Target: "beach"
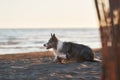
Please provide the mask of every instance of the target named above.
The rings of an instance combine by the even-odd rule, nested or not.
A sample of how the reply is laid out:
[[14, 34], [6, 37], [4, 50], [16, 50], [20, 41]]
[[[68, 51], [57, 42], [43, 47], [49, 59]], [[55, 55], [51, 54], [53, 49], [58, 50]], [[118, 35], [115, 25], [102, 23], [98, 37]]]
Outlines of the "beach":
[[[53, 52], [49, 51], [45, 51], [43, 52], [32, 52], [26, 53], [14, 54], [10, 54], [0, 55], [0, 80], [101, 80], [101, 62], [83, 62], [79, 63], [75, 62], [65, 63], [67, 64], [60, 64], [54, 63], [52, 62], [54, 55], [53, 57]], [[102, 58], [101, 49], [96, 49], [92, 50], [95, 52], [95, 58], [102, 60]]]
[[95, 29], [88, 28], [86, 29], [71, 29], [67, 28], [69, 29], [0, 29], [0, 80], [64, 80], [68, 79], [79, 80], [100, 80], [101, 74], [101, 62], [84, 62], [78, 63], [74, 61], [67, 61], [67, 63], [53, 63], [53, 57], [54, 59], [53, 53], [51, 50], [47, 50], [43, 45], [44, 44], [48, 41], [50, 37], [50, 33], [55, 33], [57, 38], [61, 41], [74, 42], [74, 43], [83, 44], [88, 46], [93, 49], [93, 50], [95, 53], [95, 58], [102, 60], [101, 54], [101, 50], [99, 49], [101, 46], [99, 31], [99, 30], [95, 28]]

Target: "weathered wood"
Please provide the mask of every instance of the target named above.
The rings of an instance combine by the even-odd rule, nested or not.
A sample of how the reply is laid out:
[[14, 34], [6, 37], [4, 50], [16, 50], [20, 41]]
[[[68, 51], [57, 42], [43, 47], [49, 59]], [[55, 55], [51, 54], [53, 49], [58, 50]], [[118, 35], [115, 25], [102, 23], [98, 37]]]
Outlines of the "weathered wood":
[[[102, 45], [103, 61], [103, 71], [102, 80], [120, 80], [120, 1], [118, 0], [95, 0], [95, 3], [97, 12], [100, 25], [100, 29], [101, 37]], [[108, 2], [108, 3], [105, 2], [109, 1]]]

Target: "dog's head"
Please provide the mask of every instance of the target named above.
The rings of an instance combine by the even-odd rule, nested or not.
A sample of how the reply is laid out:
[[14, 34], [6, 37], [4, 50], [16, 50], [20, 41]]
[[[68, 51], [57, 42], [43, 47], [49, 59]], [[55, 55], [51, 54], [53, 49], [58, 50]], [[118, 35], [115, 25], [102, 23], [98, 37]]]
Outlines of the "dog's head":
[[48, 49], [52, 48], [57, 49], [57, 45], [58, 41], [57, 36], [56, 38], [55, 34], [51, 34], [51, 38], [49, 40], [46, 44], [43, 45]]

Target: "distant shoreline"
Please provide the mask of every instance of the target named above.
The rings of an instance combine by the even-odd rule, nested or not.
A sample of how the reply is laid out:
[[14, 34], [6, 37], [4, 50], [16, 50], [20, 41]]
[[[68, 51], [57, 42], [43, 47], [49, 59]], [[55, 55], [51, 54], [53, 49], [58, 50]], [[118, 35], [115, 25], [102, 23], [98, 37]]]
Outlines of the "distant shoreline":
[[[25, 58], [29, 59], [34, 58], [47, 57], [53, 57], [54, 56], [52, 51], [44, 51], [42, 52], [32, 52], [24, 53], [10, 54], [4, 54], [0, 55], [0, 60], [12, 60], [23, 59], [27, 59]], [[101, 48], [96, 48], [92, 50], [96, 53], [99, 52], [101, 52]]]

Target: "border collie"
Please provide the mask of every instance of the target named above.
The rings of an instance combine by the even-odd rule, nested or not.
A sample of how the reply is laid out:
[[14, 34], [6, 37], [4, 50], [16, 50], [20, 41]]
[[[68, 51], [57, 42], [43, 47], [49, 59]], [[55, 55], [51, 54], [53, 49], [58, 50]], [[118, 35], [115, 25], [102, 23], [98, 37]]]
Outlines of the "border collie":
[[94, 61], [94, 54], [91, 48], [89, 48], [89, 47], [82, 44], [78, 44], [71, 42], [63, 42], [59, 40], [58, 39], [55, 35], [56, 34], [51, 34], [51, 37], [47, 43], [43, 45], [48, 49], [49, 49], [53, 48], [55, 57], [54, 60], [54, 62], [59, 61], [60, 61], [61, 58], [67, 59], [68, 60], [73, 58], [76, 59], [77, 62], [86, 61]]

